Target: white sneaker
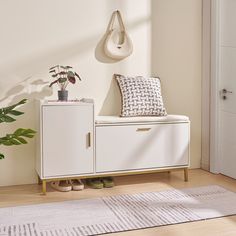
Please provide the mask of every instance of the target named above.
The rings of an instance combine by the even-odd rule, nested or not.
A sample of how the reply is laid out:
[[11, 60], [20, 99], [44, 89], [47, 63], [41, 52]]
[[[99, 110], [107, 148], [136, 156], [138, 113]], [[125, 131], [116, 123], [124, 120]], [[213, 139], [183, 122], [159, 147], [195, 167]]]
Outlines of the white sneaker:
[[55, 181], [51, 182], [51, 187], [59, 191], [63, 192], [67, 192], [72, 190], [72, 187], [70, 183], [68, 183], [70, 182], [66, 180], [62, 180], [60, 181]]
[[82, 181], [79, 179], [72, 179], [71, 181], [70, 179], [70, 183], [71, 185], [73, 190], [78, 191], [83, 190], [84, 189], [84, 185]]

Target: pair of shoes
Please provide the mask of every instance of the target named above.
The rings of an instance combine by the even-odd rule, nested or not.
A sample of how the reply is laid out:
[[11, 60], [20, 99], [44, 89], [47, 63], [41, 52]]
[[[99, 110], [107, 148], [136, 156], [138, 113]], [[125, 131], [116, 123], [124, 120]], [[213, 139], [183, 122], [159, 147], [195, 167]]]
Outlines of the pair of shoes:
[[72, 187], [72, 190], [77, 191], [83, 190], [84, 189], [84, 185], [82, 181], [79, 179], [73, 179], [69, 181], [71, 182], [70, 183]]
[[78, 179], [73, 179], [71, 180], [67, 180], [55, 181], [51, 182], [51, 187], [59, 191], [63, 192], [67, 192], [72, 190], [77, 191], [82, 190], [84, 189], [84, 185], [82, 181]]
[[114, 187], [114, 181], [112, 177], [104, 177], [106, 178], [102, 178], [103, 186], [106, 188], [110, 188]]
[[100, 179], [101, 178], [91, 178], [93, 179], [88, 179], [86, 180], [86, 184], [90, 187], [94, 189], [102, 189], [103, 188], [103, 184]]
[[86, 181], [87, 185], [94, 189], [99, 189], [104, 188], [102, 187], [109, 188], [114, 187], [114, 182], [112, 177], [105, 177], [103, 178], [99, 178], [87, 179]]

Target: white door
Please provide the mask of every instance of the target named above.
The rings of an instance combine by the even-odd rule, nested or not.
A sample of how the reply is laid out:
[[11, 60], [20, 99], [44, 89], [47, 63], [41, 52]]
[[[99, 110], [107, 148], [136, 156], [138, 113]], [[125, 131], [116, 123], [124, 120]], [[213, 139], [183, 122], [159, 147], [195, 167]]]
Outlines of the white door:
[[220, 98], [219, 107], [219, 156], [220, 172], [225, 175], [236, 178], [236, 0], [220, 0], [219, 5], [219, 35], [219, 78], [219, 94]]
[[51, 106], [43, 106], [42, 134], [43, 138], [42, 142], [43, 156], [43, 176], [45, 177], [70, 176], [88, 173], [93, 173], [93, 152], [92, 143], [88, 139], [93, 137], [93, 107], [89, 105], [58, 105], [54, 106], [50, 105]]

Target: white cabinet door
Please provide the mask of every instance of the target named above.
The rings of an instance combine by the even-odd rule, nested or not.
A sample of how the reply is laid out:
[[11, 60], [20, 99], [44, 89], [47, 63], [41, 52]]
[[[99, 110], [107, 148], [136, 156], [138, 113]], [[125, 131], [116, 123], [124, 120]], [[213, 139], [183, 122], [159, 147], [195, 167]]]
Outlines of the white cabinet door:
[[93, 150], [92, 143], [88, 140], [93, 137], [93, 107], [90, 105], [60, 105], [56, 106], [42, 106], [42, 144], [43, 158], [42, 162], [43, 166], [43, 177], [66, 176], [76, 175], [93, 172]]
[[160, 167], [183, 166], [187, 166], [189, 163], [189, 123], [183, 123], [179, 124], [166, 124], [144, 125], [113, 126], [104, 126], [96, 127], [96, 171], [98, 172], [119, 171], [128, 170], [156, 168]]

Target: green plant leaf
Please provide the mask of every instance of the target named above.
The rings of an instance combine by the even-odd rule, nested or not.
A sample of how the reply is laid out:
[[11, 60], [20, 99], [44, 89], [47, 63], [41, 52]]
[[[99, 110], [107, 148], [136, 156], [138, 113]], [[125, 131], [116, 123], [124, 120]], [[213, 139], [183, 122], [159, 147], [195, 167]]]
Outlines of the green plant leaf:
[[53, 87], [51, 86], [59, 81], [58, 79], [50, 83], [49, 87]]
[[62, 71], [58, 73], [60, 75], [64, 75], [68, 73], [66, 72]]
[[67, 81], [67, 78], [60, 78], [58, 79], [59, 83], [63, 83]]
[[55, 73], [56, 71], [57, 70], [53, 69], [48, 72], [50, 73]]
[[78, 77], [78, 78], [81, 82], [81, 77], [75, 72], [75, 76]]
[[0, 123], [3, 122], [5, 122], [10, 123], [15, 121], [15, 119], [9, 116], [6, 115], [0, 118]]
[[8, 110], [12, 110], [18, 106], [25, 104], [27, 101], [27, 99], [22, 99], [22, 100], [15, 104], [8, 107], [3, 108], [3, 109]]
[[[13, 134], [7, 134], [3, 137], [0, 137], [0, 145], [10, 146], [15, 145], [27, 144], [27, 142], [24, 137], [29, 138], [33, 138], [35, 135], [36, 133], [37, 132], [31, 129], [18, 128]], [[16, 120], [11, 116], [18, 116], [24, 114], [24, 112], [13, 110], [18, 106], [26, 103], [27, 99], [24, 99], [19, 102], [13, 105], [3, 108], [0, 109], [0, 123], [5, 122], [12, 122]], [[4, 159], [4, 156], [1, 152], [0, 155], [0, 159]]]
[[32, 134], [25, 134], [21, 135], [21, 136], [29, 138], [33, 138], [35, 136]]
[[30, 133], [35, 134], [37, 132], [31, 129], [23, 129], [23, 134], [27, 134]]
[[29, 138], [33, 138], [35, 135], [36, 133], [37, 132], [31, 129], [27, 129], [19, 128], [12, 134], [6, 134], [6, 136], [0, 138], [0, 144], [8, 146], [15, 145], [26, 144], [27, 142], [23, 137]]
[[67, 76], [70, 76], [74, 77], [75, 75], [73, 71], [68, 71], [67, 74]]
[[27, 144], [28, 143], [24, 138], [20, 137], [16, 137], [17, 140], [22, 144]]
[[54, 66], [48, 69], [51, 70], [55, 68], [60, 66], [59, 65], [55, 65], [57, 66]]
[[10, 146], [13, 145], [10, 140], [7, 140], [2, 142], [0, 143], [6, 146]]
[[15, 110], [11, 110], [10, 109], [9, 114], [15, 115], [13, 116], [18, 116], [24, 114], [24, 112], [19, 111]]
[[27, 101], [27, 99], [24, 99], [19, 102], [13, 105], [3, 108], [1, 109], [3, 109], [5, 113], [7, 113], [11, 110], [12, 110], [18, 106], [25, 104]]
[[0, 109], [0, 123], [5, 122], [9, 122], [7, 123], [12, 122], [16, 120], [10, 116], [6, 115], [9, 114], [10, 114], [14, 116], [18, 116], [24, 114], [23, 112], [18, 111], [14, 110], [17, 106], [22, 105], [26, 103], [27, 99], [24, 99], [19, 102], [13, 105], [6, 107]]
[[5, 136], [5, 137], [0, 138], [0, 144], [1, 144], [9, 139]]
[[26, 130], [22, 128], [18, 128], [14, 133], [15, 136], [19, 136]]
[[25, 129], [21, 134], [20, 136], [31, 138], [34, 137], [34, 136], [36, 132], [37, 131], [35, 131], [31, 129]]
[[3, 115], [1, 118], [0, 116], [0, 123], [6, 122], [4, 120], [4, 119]]
[[27, 99], [22, 99], [21, 101], [11, 106], [15, 108], [16, 107], [20, 105], [22, 105], [26, 103], [27, 101]]
[[20, 142], [16, 139], [11, 139], [10, 142], [14, 145], [20, 145], [22, 143]]

